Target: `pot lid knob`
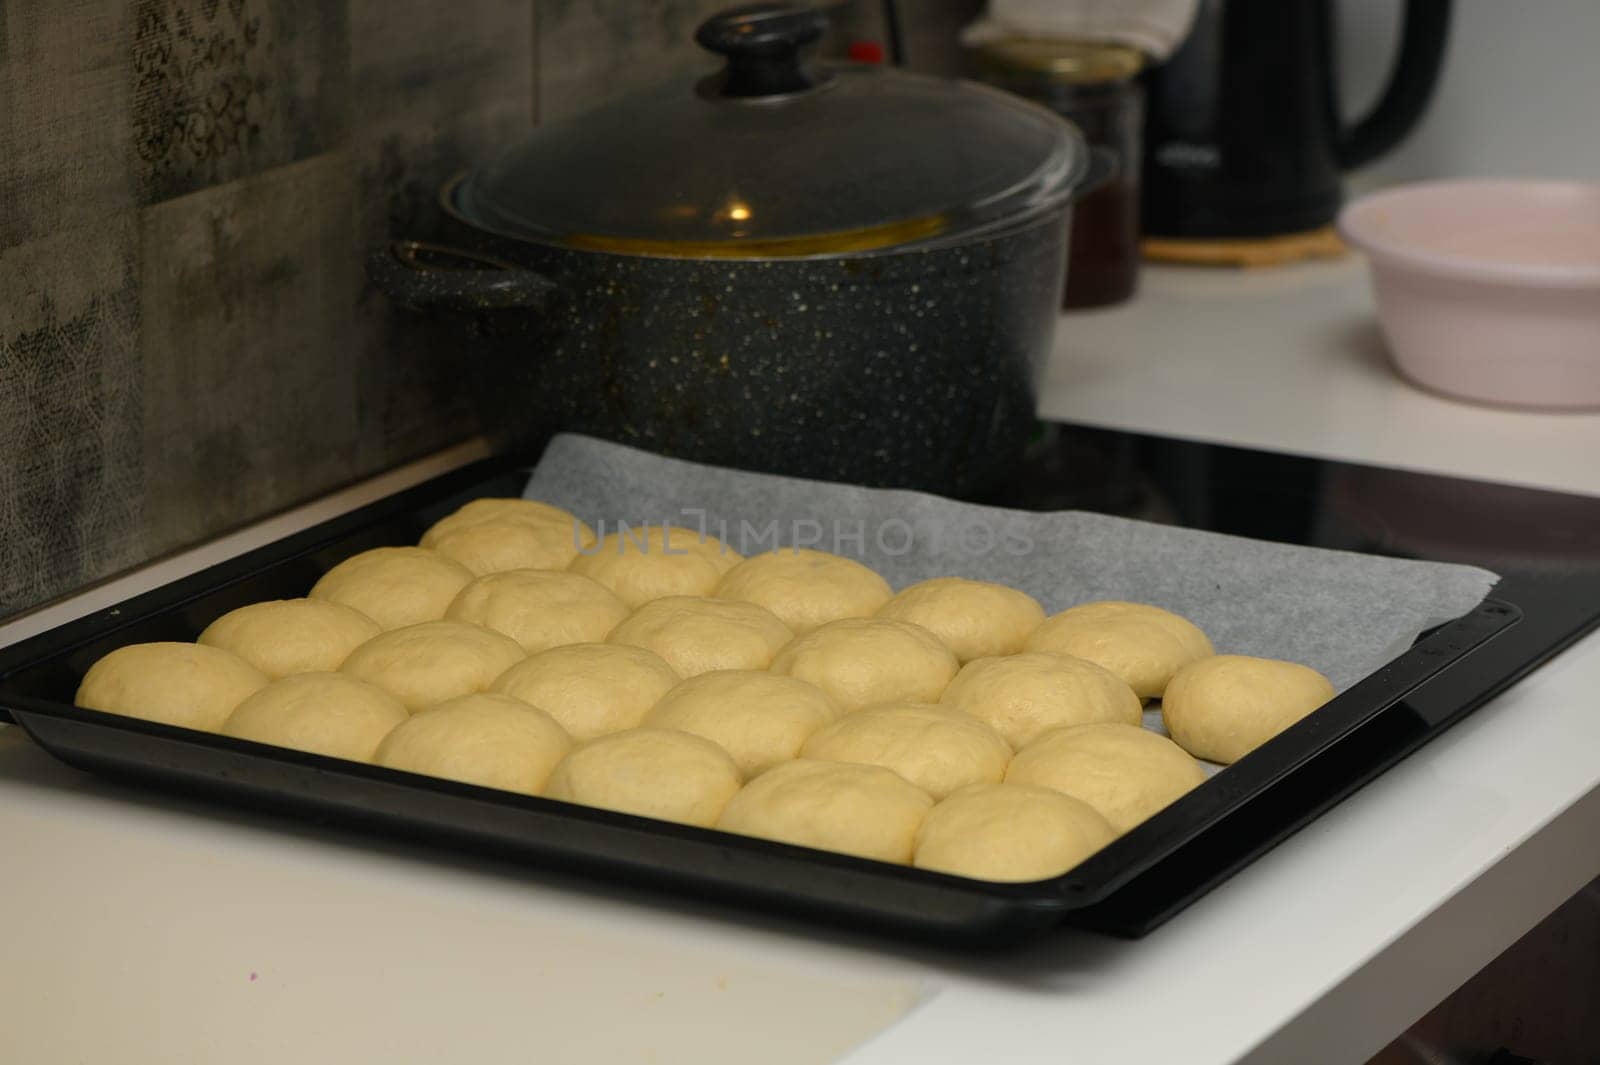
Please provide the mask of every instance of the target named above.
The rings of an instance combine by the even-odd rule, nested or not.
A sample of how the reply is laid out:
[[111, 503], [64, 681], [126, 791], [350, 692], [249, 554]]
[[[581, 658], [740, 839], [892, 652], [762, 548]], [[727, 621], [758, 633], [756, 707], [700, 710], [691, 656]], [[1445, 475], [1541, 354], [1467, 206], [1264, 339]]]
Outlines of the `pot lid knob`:
[[801, 62], [800, 48], [818, 41], [828, 26], [825, 14], [802, 3], [760, 3], [730, 9], [712, 16], [699, 27], [694, 38], [699, 45], [728, 59], [725, 68], [702, 85], [711, 95], [730, 98], [758, 98], [795, 94], [820, 86], [830, 79], [806, 68]]

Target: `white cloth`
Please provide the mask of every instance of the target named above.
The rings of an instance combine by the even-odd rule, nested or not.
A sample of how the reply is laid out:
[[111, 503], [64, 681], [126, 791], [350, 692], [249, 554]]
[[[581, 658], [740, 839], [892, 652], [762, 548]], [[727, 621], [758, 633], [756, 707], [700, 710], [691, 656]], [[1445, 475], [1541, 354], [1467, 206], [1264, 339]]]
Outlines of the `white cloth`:
[[1156, 61], [1164, 60], [1179, 46], [1190, 30], [1200, 0], [990, 0], [985, 13], [963, 30], [962, 42], [971, 47], [1003, 36], [1063, 37], [1112, 42], [1136, 47]]

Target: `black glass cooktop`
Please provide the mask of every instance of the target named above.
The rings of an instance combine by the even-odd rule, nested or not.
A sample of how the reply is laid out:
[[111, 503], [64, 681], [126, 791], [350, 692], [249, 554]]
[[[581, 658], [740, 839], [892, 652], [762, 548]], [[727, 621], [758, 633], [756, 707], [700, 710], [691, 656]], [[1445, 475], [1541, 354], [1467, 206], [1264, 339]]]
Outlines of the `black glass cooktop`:
[[1515, 639], [1525, 646], [1529, 669], [1600, 623], [1600, 498], [1061, 424], [1043, 424], [1011, 483], [991, 501], [1027, 509], [1084, 509], [1250, 537], [1394, 556], [1479, 565], [1502, 576], [1492, 595], [1515, 603], [1527, 613]]
[[1600, 497], [1581, 496], [1281, 454], [1058, 424], [1044, 424], [1012, 481], [991, 501], [1029, 509], [1085, 509], [1260, 538], [1373, 553], [1477, 564], [1504, 574], [1531, 574], [1582, 581], [1600, 576]]

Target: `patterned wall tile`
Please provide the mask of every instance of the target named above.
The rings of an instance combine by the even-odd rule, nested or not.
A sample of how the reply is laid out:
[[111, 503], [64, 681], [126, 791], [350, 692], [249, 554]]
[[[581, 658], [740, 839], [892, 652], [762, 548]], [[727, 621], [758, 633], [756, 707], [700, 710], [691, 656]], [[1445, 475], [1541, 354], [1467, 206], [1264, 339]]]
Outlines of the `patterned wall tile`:
[[[362, 280], [348, 310], [355, 323], [354, 371], [357, 380], [360, 461], [370, 468], [411, 458], [474, 434], [478, 425], [469, 404], [458, 360], [415, 313], [394, 307]], [[432, 196], [441, 180], [461, 164], [459, 152], [420, 141], [407, 147], [400, 137], [351, 146], [372, 154], [356, 166], [353, 177], [358, 205], [355, 227], [363, 259], [395, 237], [427, 238], [436, 234], [437, 222]]]
[[297, 501], [365, 472], [356, 459], [357, 424], [351, 307], [360, 278], [348, 157], [336, 151], [176, 199], [140, 212], [144, 269], [141, 295], [147, 521], [151, 543], [164, 547], [189, 543]]
[[340, 0], [132, 0], [132, 72], [131, 137], [139, 173], [138, 188], [142, 203], [155, 203], [323, 152], [343, 141], [348, 102], [348, 42], [345, 3]]
[[460, 121], [481, 122], [493, 115], [514, 115], [525, 127], [531, 119], [534, 72], [531, 59], [534, 33], [534, 0], [460, 0], [446, 5], [433, 0], [347, 0], [350, 23], [350, 88], [354, 130], [364, 135], [404, 132], [420, 137], [454, 133]]
[[126, 0], [6, 0], [0, 4], [0, 249], [91, 223], [133, 205], [128, 123], [129, 60], [125, 46], [129, 12]]
[[[439, 230], [438, 189], [451, 174], [483, 160], [528, 133], [533, 123], [533, 0], [479, 0], [442, 6], [433, 0], [350, 0], [352, 136], [359, 238], [364, 248], [376, 248], [392, 237], [436, 238]], [[409, 313], [392, 310], [379, 294], [364, 287], [356, 310], [360, 348], [358, 372], [362, 454], [369, 462], [419, 454], [471, 433], [476, 426], [465, 401], [459, 363], [442, 350]]]
[[436, 225], [435, 204], [439, 183], [456, 171], [482, 161], [531, 131], [534, 117], [533, 0], [478, 0], [442, 6], [433, 0], [350, 0], [352, 137], [360, 170], [364, 235], [376, 238]]
[[538, 0], [538, 35], [539, 119], [546, 122], [571, 116], [633, 90], [643, 88], [677, 76], [717, 70], [720, 61], [692, 43], [694, 30], [706, 16], [735, 5], [728, 0], [657, 0], [648, 4], [632, 0]]
[[365, 287], [361, 260], [383, 238], [430, 227], [434, 191], [445, 176], [532, 126], [534, 0], [0, 0], [0, 617], [460, 438], [476, 428], [457, 389], [459, 372]]
[[0, 616], [11, 614], [149, 557], [142, 527], [144, 486], [140, 437], [142, 384], [137, 346], [139, 306], [135, 284], [136, 235], [131, 216], [0, 249]]

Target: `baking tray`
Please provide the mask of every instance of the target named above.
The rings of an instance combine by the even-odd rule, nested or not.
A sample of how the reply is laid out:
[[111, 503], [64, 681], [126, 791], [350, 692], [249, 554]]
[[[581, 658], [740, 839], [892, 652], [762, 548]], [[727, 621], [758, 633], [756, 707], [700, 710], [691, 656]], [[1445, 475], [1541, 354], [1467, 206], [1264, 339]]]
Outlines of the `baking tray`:
[[158, 788], [506, 856], [544, 867], [555, 867], [953, 944], [1000, 944], [1022, 940], [1060, 922], [1131, 936], [1147, 931], [1521, 675], [1554, 648], [1548, 632], [1531, 641], [1515, 641], [1523, 613], [1506, 581], [1474, 611], [1424, 634], [1411, 649], [1341, 693], [1322, 708], [1059, 878], [1022, 885], [983, 882], [535, 798], [77, 708], [70, 703], [83, 672], [98, 658], [124, 643], [193, 639], [216, 616], [248, 602], [302, 596], [322, 573], [358, 550], [415, 543], [429, 525], [473, 497], [520, 495], [530, 473], [525, 465], [488, 459], [0, 651], [0, 710], [57, 759], [83, 770]]

